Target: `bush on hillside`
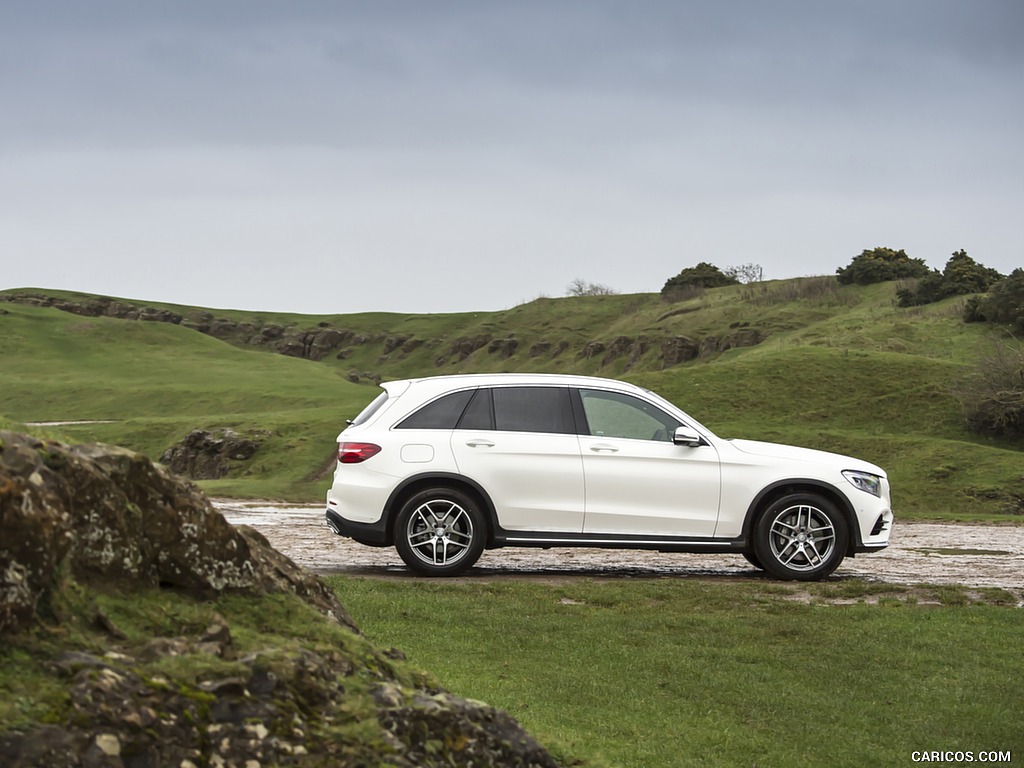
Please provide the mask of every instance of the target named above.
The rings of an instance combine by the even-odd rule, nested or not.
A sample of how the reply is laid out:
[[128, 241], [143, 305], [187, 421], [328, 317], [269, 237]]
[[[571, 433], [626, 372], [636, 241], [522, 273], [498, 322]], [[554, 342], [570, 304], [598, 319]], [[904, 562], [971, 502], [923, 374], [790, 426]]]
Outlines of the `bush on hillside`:
[[662, 297], [678, 301], [674, 297], [693, 288], [712, 288], [738, 284], [739, 280], [734, 276], [725, 273], [717, 267], [707, 262], [702, 262], [693, 267], [685, 268], [675, 276], [668, 279], [661, 290]]
[[981, 359], [970, 376], [963, 382], [957, 394], [961, 402], [968, 428], [974, 433], [985, 436], [1019, 438], [1024, 437], [1024, 345], [1017, 343], [998, 342], [992, 352]]
[[963, 249], [953, 253], [942, 272], [933, 270], [914, 285], [897, 289], [898, 305], [905, 307], [924, 305], [953, 296], [984, 292], [1003, 277], [998, 271], [984, 266], [972, 259]]
[[851, 261], [850, 265], [836, 269], [839, 282], [843, 284], [858, 284], [863, 285], [908, 278], [923, 278], [929, 274], [929, 270], [923, 260], [909, 257], [902, 248], [898, 251], [881, 246], [871, 250], [865, 250]]
[[604, 284], [588, 282], [580, 278], [575, 278], [566, 289], [566, 296], [587, 296], [614, 295], [619, 292]]
[[964, 322], [986, 322], [1007, 326], [1015, 333], [1024, 335], [1024, 269], [1017, 268], [1007, 277], [992, 285], [987, 296], [975, 297], [968, 301], [964, 316]]

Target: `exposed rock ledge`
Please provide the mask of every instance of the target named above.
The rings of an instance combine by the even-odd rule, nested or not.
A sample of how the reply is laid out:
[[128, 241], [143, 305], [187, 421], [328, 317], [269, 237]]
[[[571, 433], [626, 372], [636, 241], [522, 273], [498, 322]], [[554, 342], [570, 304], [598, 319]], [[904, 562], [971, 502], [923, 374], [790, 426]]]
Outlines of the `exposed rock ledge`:
[[[64, 690], [63, 704], [39, 721], [0, 724], [0, 766], [110, 766], [114, 768], [293, 765], [387, 765], [402, 768], [445, 766], [559, 766], [558, 762], [506, 714], [478, 702], [466, 701], [427, 684], [428, 677], [402, 665], [400, 652], [376, 650], [361, 634], [328, 586], [277, 551], [255, 530], [229, 525], [198, 489], [134, 452], [100, 445], [74, 447], [0, 430], [0, 638], [3, 649], [0, 688], [29, 657], [46, 669]], [[181, 636], [130, 638], [100, 611], [75, 616], [94, 589], [130, 602], [159, 587], [214, 602], [220, 594], [240, 593], [259, 600], [269, 593], [291, 593], [315, 608], [309, 620], [333, 623], [344, 642], [293, 651], [240, 647], [227, 620], [217, 613], [206, 629], [183, 628]], [[159, 661], [173, 656], [195, 661], [195, 673], [168, 679]], [[108, 646], [106, 654], [72, 639], [86, 628]], [[210, 673], [216, 659], [230, 663], [230, 674]], [[7, 655], [20, 647], [24, 656], [15, 666]]]
[[[103, 297], [95, 297], [82, 301], [73, 301], [36, 293], [19, 291], [0, 293], [0, 302], [5, 302], [52, 308], [79, 315], [177, 324], [234, 344], [271, 350], [284, 355], [319, 361], [331, 355], [340, 360], [348, 358], [353, 348], [369, 344], [380, 345], [379, 364], [391, 359], [403, 359], [421, 347], [442, 349], [433, 359], [436, 367], [460, 363], [481, 350], [505, 360], [528, 351], [528, 358], [558, 357], [573, 344], [567, 340], [538, 340], [521, 351], [519, 340], [513, 337], [494, 338], [485, 332], [451, 339], [424, 340], [404, 334], [377, 333], [369, 335], [335, 327], [321, 321], [315, 329], [230, 320], [197, 309], [184, 316], [166, 310]], [[710, 335], [698, 340], [676, 335], [620, 336], [612, 340], [581, 342], [576, 354], [579, 359], [600, 357], [601, 367], [625, 357], [627, 369], [635, 367], [649, 350], [661, 350], [649, 362], [667, 368], [696, 359], [705, 359], [733, 348], [754, 346], [763, 342], [767, 336], [761, 329], [747, 327], [747, 323], [734, 323], [723, 336]], [[354, 382], [366, 380], [380, 384], [380, 373], [352, 370], [347, 377]], [[662, 315], [662, 320], [690, 309]]]

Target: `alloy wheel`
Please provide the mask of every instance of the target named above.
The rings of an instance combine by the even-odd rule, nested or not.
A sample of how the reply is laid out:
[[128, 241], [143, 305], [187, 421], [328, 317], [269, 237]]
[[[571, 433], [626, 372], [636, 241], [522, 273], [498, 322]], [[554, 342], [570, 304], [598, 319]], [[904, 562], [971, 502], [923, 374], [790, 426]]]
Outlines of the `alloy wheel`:
[[816, 570], [833, 554], [836, 544], [836, 532], [829, 515], [813, 505], [798, 504], [782, 509], [772, 520], [769, 531], [769, 542], [772, 554], [779, 563], [793, 571], [806, 572]]

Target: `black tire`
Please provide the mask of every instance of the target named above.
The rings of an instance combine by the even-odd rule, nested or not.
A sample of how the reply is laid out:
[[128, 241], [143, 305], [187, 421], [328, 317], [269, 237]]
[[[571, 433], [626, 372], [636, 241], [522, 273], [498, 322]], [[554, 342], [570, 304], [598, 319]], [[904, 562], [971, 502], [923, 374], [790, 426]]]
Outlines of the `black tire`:
[[453, 576], [464, 572], [475, 564], [483, 552], [486, 540], [486, 523], [477, 501], [465, 493], [451, 488], [437, 487], [418, 492], [404, 503], [396, 518], [394, 532], [395, 548], [402, 559], [411, 570], [426, 576]]
[[777, 499], [766, 508], [756, 524], [754, 538], [754, 554], [768, 573], [785, 580], [812, 581], [820, 580], [831, 574], [843, 560], [847, 551], [849, 536], [847, 523], [837, 508], [825, 498], [813, 493], [795, 493]]
[[751, 550], [747, 550], [742, 553], [744, 558], [753, 566], [759, 570], [764, 571], [764, 567], [757, 555], [751, 548]]

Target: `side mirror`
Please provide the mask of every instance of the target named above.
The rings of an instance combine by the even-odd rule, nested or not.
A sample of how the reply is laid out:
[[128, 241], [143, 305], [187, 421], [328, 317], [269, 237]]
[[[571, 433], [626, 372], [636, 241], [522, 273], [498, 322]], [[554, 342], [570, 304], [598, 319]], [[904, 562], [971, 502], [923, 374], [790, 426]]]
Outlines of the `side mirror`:
[[697, 447], [705, 443], [702, 437], [692, 429], [686, 426], [680, 426], [675, 431], [673, 435], [673, 443], [677, 445], [684, 445], [690, 447]]

